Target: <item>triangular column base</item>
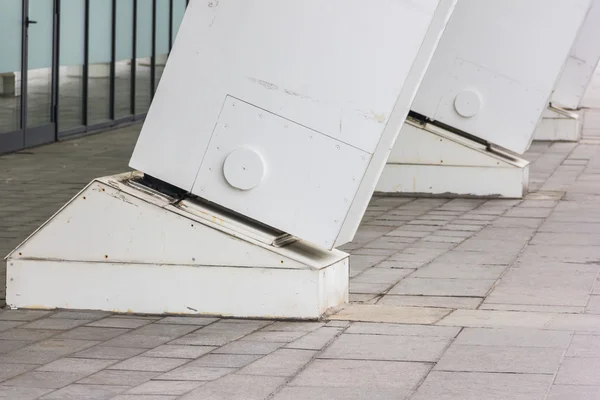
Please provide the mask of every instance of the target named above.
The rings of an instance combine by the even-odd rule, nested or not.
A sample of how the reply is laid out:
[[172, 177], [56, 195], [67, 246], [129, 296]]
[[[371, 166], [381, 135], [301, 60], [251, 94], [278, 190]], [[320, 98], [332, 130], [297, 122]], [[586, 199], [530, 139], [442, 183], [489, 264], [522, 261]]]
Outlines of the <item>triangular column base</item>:
[[50, 309], [78, 309], [151, 314], [194, 314], [239, 317], [268, 318], [317, 319], [329, 309], [348, 301], [348, 255], [339, 251], [326, 251], [251, 222], [227, 214], [209, 205], [190, 200], [179, 202], [137, 184], [130, 173], [94, 180], [7, 257], [7, 304], [13, 308]]
[[377, 194], [392, 195], [492, 198], [522, 198], [527, 191], [529, 174], [528, 161], [497, 149], [490, 149], [483, 145], [433, 125], [408, 121], [404, 125], [376, 188]]
[[581, 139], [583, 126], [583, 116], [581, 112], [576, 110], [565, 110], [558, 107], [550, 106], [544, 112], [542, 120], [534, 133], [533, 139], [540, 141], [573, 142], [577, 142]]

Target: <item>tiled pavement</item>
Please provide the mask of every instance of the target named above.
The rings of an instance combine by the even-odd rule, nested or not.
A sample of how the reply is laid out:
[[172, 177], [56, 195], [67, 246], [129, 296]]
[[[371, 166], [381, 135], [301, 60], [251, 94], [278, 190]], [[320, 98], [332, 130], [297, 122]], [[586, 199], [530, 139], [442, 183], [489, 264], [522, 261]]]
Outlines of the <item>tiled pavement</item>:
[[[374, 198], [355, 241], [345, 249], [351, 252], [351, 304], [323, 322], [289, 322], [124, 315], [95, 312], [4, 311], [0, 316], [0, 399], [110, 399], [125, 400], [200, 399], [351, 400], [360, 399], [464, 400], [599, 400], [600, 390], [600, 112], [587, 111], [585, 139], [578, 144], [535, 143], [525, 157], [532, 161], [531, 192], [523, 201], [506, 200]], [[138, 130], [138, 126], [0, 157], [0, 253], [5, 254], [93, 177], [124, 171]]]

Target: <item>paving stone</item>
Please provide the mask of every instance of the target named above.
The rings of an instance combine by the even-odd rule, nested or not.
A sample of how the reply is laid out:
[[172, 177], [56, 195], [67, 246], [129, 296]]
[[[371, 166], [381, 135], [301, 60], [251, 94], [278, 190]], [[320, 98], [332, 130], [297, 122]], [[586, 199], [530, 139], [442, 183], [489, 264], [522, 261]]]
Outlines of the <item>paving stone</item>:
[[449, 314], [452, 310], [448, 310], [433, 308], [423, 308], [403, 307], [380, 305], [372, 305], [350, 304], [345, 307], [335, 314], [329, 316], [330, 320], [358, 321], [369, 322], [383, 322], [394, 323], [417, 324], [432, 324], [440, 320]]
[[483, 299], [482, 297], [463, 297], [441, 296], [423, 296], [397, 295], [387, 294], [380, 299], [377, 304], [392, 306], [419, 307], [429, 307], [455, 309], [475, 309], [479, 306]]
[[48, 394], [40, 399], [43, 400], [106, 400], [114, 398], [114, 396], [127, 390], [127, 386], [94, 385], [93, 385], [71, 384], [63, 388]]
[[448, 264], [434, 261], [420, 269], [410, 276], [414, 278], [435, 278], [440, 279], [444, 278], [455, 279], [479, 279], [496, 280], [502, 274], [506, 267], [501, 265], [481, 265], [459, 264]]
[[163, 345], [145, 352], [142, 356], [149, 357], [178, 358], [181, 359], [195, 359], [200, 357], [205, 354], [211, 352], [218, 347], [204, 346], [193, 346], [171, 345]]
[[461, 237], [431, 235], [424, 238], [421, 240], [428, 242], [437, 242], [448, 243], [457, 244], [462, 242], [466, 239]]
[[484, 279], [448, 279], [426, 278], [418, 278], [408, 277], [400, 282], [389, 291], [389, 294], [406, 295], [421, 295], [444, 296], [466, 296], [470, 297], [477, 296], [485, 296], [496, 280]]
[[122, 394], [124, 395], [119, 395], [113, 398], [112, 400], [176, 400], [178, 396], [160, 395], [140, 395], [126, 394]]
[[357, 282], [352, 279], [349, 285], [349, 289], [350, 293], [361, 294], [379, 294], [388, 290], [394, 283], [375, 283]]
[[325, 325], [321, 322], [276, 322], [263, 329], [264, 332], [271, 331], [278, 331], [285, 332], [294, 331], [311, 332], [316, 330]]
[[197, 381], [208, 381], [217, 379], [237, 370], [234, 368], [229, 368], [207, 367], [190, 364], [182, 366], [159, 376], [158, 379], [163, 380], [173, 380], [180, 381], [184, 380]]
[[97, 373], [77, 382], [82, 384], [99, 385], [126, 386], [136, 386], [148, 381], [159, 374], [155, 372], [135, 371], [109, 370], [104, 370]]
[[136, 348], [152, 349], [173, 340], [173, 337], [169, 336], [141, 335], [135, 333], [134, 331], [118, 336], [103, 343], [102, 346], [132, 348]]
[[53, 314], [49, 316], [49, 318], [70, 319], [90, 320], [94, 320], [101, 319], [110, 315], [112, 313], [101, 311], [61, 311]]
[[[169, 344], [186, 345], [221, 346], [232, 341], [236, 340], [261, 328], [265, 324], [261, 323], [229, 323], [222, 320], [209, 325], [175, 340]], [[294, 329], [297, 331], [301, 329]]]
[[548, 313], [584, 313], [584, 307], [566, 306], [555, 306], [523, 304], [504, 304], [484, 303], [477, 309], [484, 310], [491, 310], [514, 311], [539, 312]]
[[576, 357], [583, 358], [587, 357], [594, 358], [600, 358], [600, 335], [580, 334], [575, 334], [573, 338], [566, 354], [567, 357]]
[[374, 389], [375, 391], [393, 389], [396, 393], [396, 398], [402, 398], [413, 391], [430, 370], [430, 364], [411, 362], [375, 361], [367, 360], [315, 360], [294, 379], [288, 385], [293, 386], [351, 388]]
[[142, 356], [136, 356], [120, 362], [111, 366], [107, 369], [116, 370], [141, 371], [156, 372], [166, 372], [174, 369], [190, 361], [189, 359], [167, 358], [162, 358]]
[[460, 328], [450, 327], [445, 327], [425, 325], [407, 325], [399, 324], [377, 323], [372, 323], [354, 322], [345, 332], [345, 334], [358, 334], [381, 335], [404, 336], [434, 337], [449, 338], [454, 338], [460, 332]]
[[547, 389], [552, 381], [552, 375], [528, 374], [484, 373], [460, 372], [452, 372], [432, 371], [410, 400], [482, 400], [484, 395], [485, 400], [538, 400], [544, 400]]
[[25, 310], [8, 310], [0, 314], [0, 320], [5, 321], [32, 321], [44, 317], [49, 316], [53, 313], [51, 311]]
[[349, 303], [354, 304], [374, 304], [376, 303], [378, 299], [380, 294], [378, 293], [367, 294], [359, 293], [349, 293]]
[[0, 354], [4, 354], [20, 349], [29, 345], [33, 343], [32, 341], [27, 341], [7, 340], [0, 340]]
[[240, 368], [249, 364], [262, 357], [262, 355], [252, 355], [230, 354], [208, 354], [188, 364], [191, 366], [225, 368]]
[[546, 400], [595, 400], [600, 399], [600, 386], [586, 386], [564, 385], [553, 385], [550, 391]]
[[[373, 248], [367, 247], [363, 247], [355, 250], [352, 250], [352, 254], [357, 255], [368, 255], [387, 256], [391, 255], [398, 251], [398, 249], [396, 248], [389, 249]], [[404, 248], [405, 246], [401, 247]]]
[[37, 371], [64, 372], [69, 372], [91, 374], [106, 368], [116, 363], [117, 360], [88, 359], [80, 358], [63, 358], [50, 363], [37, 369]]
[[299, 339], [294, 341], [290, 343], [285, 346], [287, 348], [311, 350], [319, 350], [323, 348], [340, 333], [342, 329], [335, 327], [322, 327], [317, 330], [307, 334]]
[[557, 384], [579, 385], [596, 386], [600, 386], [600, 358], [582, 357], [567, 357], [563, 362], [557, 375], [555, 382]]
[[0, 321], [0, 332], [3, 332], [8, 331], [14, 328], [24, 325], [25, 323], [21, 321]]
[[23, 364], [16, 364], [0, 363], [0, 381], [4, 381], [15, 377], [31, 370], [37, 367], [37, 365]]
[[536, 228], [540, 226], [544, 221], [543, 219], [535, 218], [514, 217], [510, 217], [502, 216], [497, 219], [491, 223], [492, 226], [499, 227], [515, 227]]
[[96, 346], [89, 349], [71, 355], [71, 357], [91, 358], [100, 359], [120, 360], [129, 358], [137, 355], [142, 353], [146, 351], [146, 349], [140, 348], [112, 347], [104, 346]]
[[252, 363], [238, 371], [238, 374], [249, 375], [258, 375], [284, 377], [290, 377], [294, 375], [309, 362], [310, 362], [317, 352], [310, 350], [286, 349], [280, 349]]
[[359, 334], [342, 334], [322, 353], [317, 358], [338, 359], [402, 361], [436, 362], [453, 339], [452, 338], [429, 336], [425, 337], [417, 336], [403, 336], [381, 335]]
[[34, 388], [7, 386], [0, 386], [0, 399], [7, 400], [36, 400], [41, 396], [45, 394], [53, 391], [55, 389], [39, 388]]
[[151, 320], [136, 318], [122, 318], [114, 316], [113, 317], [109, 317], [96, 321], [90, 323], [86, 326], [97, 327], [121, 328], [125, 328], [134, 329], [146, 325], [152, 322]]
[[493, 253], [481, 251], [467, 251], [453, 250], [439, 257], [436, 261], [440, 263], [457, 264], [493, 265], [509, 265], [516, 257], [516, 255], [509, 253]]
[[232, 374], [206, 384], [193, 391], [182, 398], [182, 400], [202, 400], [206, 399], [217, 400], [262, 400], [269, 397], [270, 394], [276, 391], [278, 387], [285, 384], [285, 378], [242, 375]]
[[67, 319], [49, 318], [37, 320], [22, 326], [22, 328], [29, 329], [40, 329], [63, 330], [68, 330], [87, 323], [91, 321], [87, 320]]
[[577, 306], [584, 307], [587, 303], [594, 279], [598, 274], [598, 266], [572, 265], [567, 268], [563, 266], [555, 267], [545, 265], [538, 267], [524, 267], [510, 268], [487, 298], [486, 302], [497, 304], [525, 304], [544, 305]]
[[67, 331], [56, 336], [55, 338], [60, 339], [69, 339], [88, 340], [92, 340], [105, 341], [111, 339], [124, 334], [130, 331], [129, 329], [115, 328], [105, 328], [93, 327], [81, 326], [74, 329]]
[[545, 329], [556, 330], [572, 330], [584, 332], [600, 333], [600, 315], [584, 314], [577, 315], [575, 314], [561, 314], [553, 318], [545, 327]]
[[360, 400], [365, 399], [374, 400], [405, 399], [405, 397], [395, 389], [362, 388], [352, 387], [354, 388], [326, 387], [285, 387], [273, 397], [273, 400], [304, 400], [308, 399], [313, 400]]
[[549, 326], [549, 322], [555, 318], [557, 314], [548, 313], [526, 312], [498, 311], [488, 310], [456, 310], [436, 324], [438, 325], [451, 326], [476, 327], [513, 327], [536, 328], [546, 327], [551, 330], [555, 329], [560, 330]]
[[44, 364], [51, 362], [57, 359], [75, 352], [80, 351], [93, 346], [99, 343], [98, 341], [70, 340], [48, 339], [42, 341], [12, 352], [0, 357], [0, 363]]
[[190, 325], [203, 326], [208, 325], [219, 320], [218, 318], [198, 317], [166, 317], [161, 319], [156, 322], [158, 324], [171, 324], [186, 325]]
[[234, 341], [219, 348], [213, 351], [214, 354], [252, 354], [263, 355], [271, 353], [285, 344], [281, 342], [251, 341]]
[[434, 368], [435, 370], [473, 372], [524, 373], [554, 374], [558, 369], [565, 349], [557, 348], [517, 347], [513, 346], [500, 346], [466, 345], [452, 344]]
[[600, 295], [591, 295], [589, 299], [586, 309], [587, 314], [588, 313], [595, 314], [600, 314]]
[[193, 381], [165, 381], [154, 380], [147, 382], [140, 385], [127, 391], [127, 394], [148, 395], [166, 395], [181, 396], [206, 383], [207, 382]]
[[513, 328], [464, 328], [452, 345], [490, 346], [532, 347], [541, 348], [549, 348], [566, 349], [573, 338], [573, 333], [564, 331], [551, 331], [535, 329]]
[[260, 341], [271, 342], [288, 343], [308, 334], [304, 331], [258, 331], [239, 339], [241, 341]]
[[553, 209], [551, 208], [514, 208], [510, 210], [504, 215], [507, 217], [515, 217], [536, 218], [546, 218], [552, 213]]
[[0, 340], [7, 340], [30, 341], [38, 341], [60, 334], [61, 332], [56, 330], [40, 329], [23, 329], [18, 328], [14, 329], [11, 329], [0, 333]]
[[4, 382], [3, 384], [9, 386], [15, 386], [56, 389], [66, 386], [87, 375], [85, 374], [86, 373], [67, 372], [30, 371]]
[[141, 335], [155, 336], [168, 337], [176, 338], [184, 335], [194, 331], [200, 329], [198, 326], [190, 325], [182, 325], [160, 324], [154, 324], [156, 323], [144, 326], [135, 330], [135, 333]]
[[402, 269], [380, 268], [372, 268], [365, 271], [353, 279], [353, 282], [382, 283], [389, 284], [397, 283], [396, 282], [405, 277], [414, 271], [413, 269]]

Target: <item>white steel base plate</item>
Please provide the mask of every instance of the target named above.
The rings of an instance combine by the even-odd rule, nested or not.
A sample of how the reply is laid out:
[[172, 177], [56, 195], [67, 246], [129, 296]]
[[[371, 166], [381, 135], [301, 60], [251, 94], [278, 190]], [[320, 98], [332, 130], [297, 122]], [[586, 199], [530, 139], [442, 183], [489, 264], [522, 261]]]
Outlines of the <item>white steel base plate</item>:
[[557, 141], [578, 142], [581, 138], [583, 125], [582, 122], [582, 116], [579, 112], [573, 111], [568, 111], [552, 107], [549, 107], [545, 112], [542, 120], [535, 131], [533, 139], [541, 141]]
[[229, 218], [221, 211], [191, 200], [177, 201], [130, 182], [131, 173], [96, 179], [7, 257], [7, 304], [14, 308], [51, 309], [55, 308], [97, 310], [154, 314], [187, 314], [263, 318], [317, 319], [329, 309], [348, 301], [348, 254], [338, 251], [325, 251], [302, 241], [281, 240], [281, 233], [234, 217]]
[[429, 124], [422, 125], [414, 122], [406, 122], [403, 127], [376, 189], [379, 194], [393, 194], [456, 197], [520, 198], [527, 192], [529, 173], [528, 161], [495, 149], [491, 151], [483, 145]]

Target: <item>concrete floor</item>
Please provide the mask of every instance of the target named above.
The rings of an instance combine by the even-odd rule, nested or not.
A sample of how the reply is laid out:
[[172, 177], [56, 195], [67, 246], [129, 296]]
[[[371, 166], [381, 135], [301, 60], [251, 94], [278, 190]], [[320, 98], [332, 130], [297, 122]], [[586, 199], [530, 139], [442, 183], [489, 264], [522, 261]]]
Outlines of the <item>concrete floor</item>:
[[[600, 390], [600, 110], [588, 110], [585, 116], [585, 138], [579, 143], [535, 143], [525, 157], [531, 161], [531, 193], [523, 200], [374, 198], [354, 242], [344, 248], [351, 252], [351, 304], [322, 322], [290, 322], [126, 315], [92, 312], [5, 311], [0, 314], [0, 398], [21, 400], [32, 399], [268, 399], [285, 400], [297, 399], [526, 400], [599, 400]], [[0, 254], [6, 254], [94, 177], [124, 171], [140, 127], [134, 127], [28, 150], [0, 157]]]

